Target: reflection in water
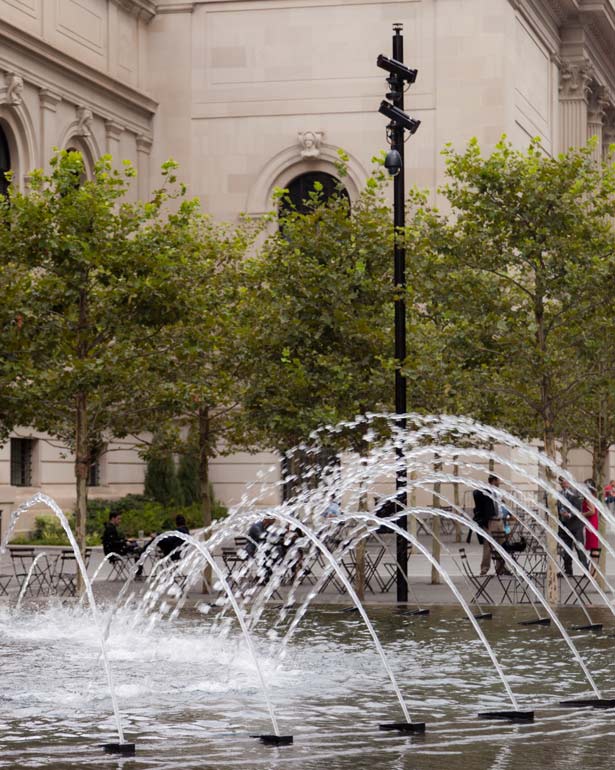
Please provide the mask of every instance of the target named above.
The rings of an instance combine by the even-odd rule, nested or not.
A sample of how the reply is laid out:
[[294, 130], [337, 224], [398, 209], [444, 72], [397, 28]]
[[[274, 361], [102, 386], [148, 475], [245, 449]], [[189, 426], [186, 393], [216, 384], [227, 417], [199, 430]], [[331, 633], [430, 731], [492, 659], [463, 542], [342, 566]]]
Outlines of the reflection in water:
[[[398, 768], [405, 770], [488, 770], [537, 770], [548, 767], [600, 769], [609, 768], [615, 743], [615, 715], [609, 711], [564, 711], [556, 706], [558, 699], [584, 691], [583, 675], [570, 661], [562, 641], [553, 629], [519, 627], [515, 609], [484, 626], [524, 706], [537, 709], [537, 721], [529, 726], [477, 721], [477, 710], [502, 706], [501, 686], [486, 653], [457, 608], [433, 608], [430, 618], [406, 618], [385, 609], [369, 612], [415, 718], [428, 722], [428, 733], [418, 738], [378, 732], [377, 723], [388, 720], [397, 706], [361, 619], [333, 609], [310, 609], [283, 662], [270, 655], [271, 641], [265, 634], [255, 639], [260, 658], [284, 732], [295, 734], [295, 745], [278, 749], [263, 747], [249, 735], [267, 729], [268, 716], [259, 687], [257, 672], [238, 630], [231, 628], [225, 637], [208, 635], [207, 617], [186, 612], [174, 622], [133, 629], [130, 611], [123, 610], [112, 630], [108, 645], [129, 738], [137, 742], [138, 756], [128, 759], [101, 756], [96, 747], [114, 733], [105, 679], [94, 665], [99, 643], [92, 626], [83, 622], [84, 610], [57, 606], [35, 613], [5, 611], [0, 618], [4, 698], [0, 705], [0, 767], [165, 768], [301, 768]], [[605, 634], [578, 634], [574, 637], [605, 691], [610, 689], [613, 640]]]

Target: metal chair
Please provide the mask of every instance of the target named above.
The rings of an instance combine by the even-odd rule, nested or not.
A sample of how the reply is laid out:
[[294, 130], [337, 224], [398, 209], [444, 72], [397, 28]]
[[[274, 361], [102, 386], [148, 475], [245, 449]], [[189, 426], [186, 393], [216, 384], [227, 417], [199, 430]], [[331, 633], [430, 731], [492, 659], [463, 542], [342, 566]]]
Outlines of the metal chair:
[[587, 594], [587, 591], [591, 585], [589, 577], [586, 575], [568, 575], [567, 577], [570, 585], [568, 594], [562, 603], [564, 605], [580, 603], [585, 604], [591, 604], [590, 600]]
[[106, 554], [110, 570], [106, 578], [108, 581], [121, 580], [125, 580], [129, 577], [130, 569], [130, 564], [128, 559], [124, 556], [114, 553]]
[[10, 584], [14, 577], [14, 574], [0, 574], [0, 595], [8, 596], [8, 588]]
[[[56, 593], [61, 596], [67, 595], [74, 596], [76, 595], [77, 584], [78, 566], [75, 554], [72, 549], [67, 549], [62, 551], [56, 560], [53, 578], [54, 578], [54, 588]], [[84, 554], [84, 562], [87, 570], [91, 558], [92, 548], [87, 548]]]
[[465, 548], [459, 548], [459, 551], [461, 559], [462, 567], [471, 584], [475, 589], [475, 593], [469, 602], [478, 604], [478, 600], [483, 597], [486, 604], [495, 604], [487, 589], [488, 584], [494, 579], [495, 575], [491, 574], [481, 576], [474, 573], [471, 568], [466, 552]]
[[27, 587], [27, 592], [34, 596], [49, 594], [53, 590], [54, 567], [45, 552], [36, 553], [36, 548], [27, 546], [9, 546], [9, 552], [11, 557], [14, 575], [20, 590], [21, 590], [26, 580], [30, 578]]

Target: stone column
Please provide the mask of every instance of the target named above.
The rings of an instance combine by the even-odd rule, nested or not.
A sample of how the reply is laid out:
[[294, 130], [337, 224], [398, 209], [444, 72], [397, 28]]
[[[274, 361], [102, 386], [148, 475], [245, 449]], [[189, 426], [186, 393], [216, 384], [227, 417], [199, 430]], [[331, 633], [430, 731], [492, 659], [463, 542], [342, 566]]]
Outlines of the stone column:
[[603, 127], [606, 110], [609, 104], [604, 87], [598, 85], [594, 85], [589, 95], [588, 104], [587, 139], [589, 140], [596, 136], [597, 143], [593, 153], [593, 157], [596, 162], [600, 162], [603, 157]]
[[108, 118], [105, 122], [106, 146], [106, 153], [112, 156], [114, 166], [118, 167], [121, 161], [120, 154], [120, 138], [124, 130], [124, 126]]
[[592, 69], [588, 60], [570, 61], [563, 60], [560, 65], [560, 83], [559, 87], [560, 97], [560, 149], [565, 152], [571, 147], [577, 147], [585, 145], [587, 140], [588, 110], [588, 99], [590, 83], [592, 78]]
[[603, 160], [607, 160], [609, 153], [609, 149], [611, 145], [615, 145], [615, 109], [611, 104], [605, 115], [603, 126], [603, 139], [602, 143], [603, 155]]
[[137, 135], [136, 140], [137, 153], [138, 193], [139, 199], [143, 201], [149, 197], [150, 191], [150, 157], [152, 145], [152, 139], [145, 135]]
[[39, 93], [40, 121], [39, 166], [48, 172], [50, 168], [49, 163], [52, 153], [53, 147], [58, 144], [58, 139], [56, 131], [56, 116], [57, 106], [61, 100], [61, 96], [47, 88], [42, 88]]

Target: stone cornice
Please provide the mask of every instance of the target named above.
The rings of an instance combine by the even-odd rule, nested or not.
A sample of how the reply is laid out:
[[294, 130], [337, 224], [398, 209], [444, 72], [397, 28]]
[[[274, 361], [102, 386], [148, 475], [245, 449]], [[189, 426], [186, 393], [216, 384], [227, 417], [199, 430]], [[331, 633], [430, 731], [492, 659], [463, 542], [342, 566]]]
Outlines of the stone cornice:
[[195, 6], [195, 0], [188, 2], [174, 0], [170, 0], [168, 3], [159, 2], [156, 8], [157, 14], [189, 13], [193, 13]]
[[[71, 79], [83, 83], [92, 93], [92, 99], [95, 100], [95, 93], [102, 93], [120, 103], [140, 113], [148, 120], [152, 118], [159, 104], [148, 95], [70, 56], [4, 20], [0, 19], [0, 67], [2, 58], [2, 50], [16, 49], [32, 57], [35, 61], [43, 63], [48, 71], [47, 79], [43, 79], [40, 68], [27, 72], [22, 68], [24, 78], [41, 88], [59, 89], [53, 70], [59, 72]], [[74, 94], [66, 92], [61, 94], [68, 101], [74, 100]]]
[[146, 21], [153, 19], [156, 14], [156, 3], [152, 0], [112, 0], [113, 3], [137, 18], [142, 18]]

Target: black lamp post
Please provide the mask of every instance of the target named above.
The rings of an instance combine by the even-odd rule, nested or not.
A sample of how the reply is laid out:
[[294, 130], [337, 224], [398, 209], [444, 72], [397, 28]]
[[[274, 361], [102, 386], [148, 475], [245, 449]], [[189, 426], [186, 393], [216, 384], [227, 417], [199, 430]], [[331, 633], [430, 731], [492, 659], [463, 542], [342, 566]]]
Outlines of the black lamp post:
[[[387, 137], [391, 148], [385, 159], [385, 166], [394, 179], [394, 228], [397, 236], [405, 226], [405, 195], [404, 150], [405, 130], [414, 135], [421, 122], [409, 117], [404, 111], [404, 87], [416, 82], [417, 70], [407, 68], [403, 63], [403, 45], [402, 24], [393, 24], [392, 60], [380, 54], [376, 64], [390, 73], [387, 79], [390, 91], [386, 94], [388, 100], [381, 103], [379, 111], [391, 120], [387, 127]], [[395, 409], [397, 416], [407, 413], [406, 380], [401, 369], [406, 356], [405, 251], [402, 239], [396, 236], [394, 246], [394, 284], [396, 292], [394, 301], [395, 371]], [[405, 531], [407, 527], [407, 516], [405, 512], [407, 504], [407, 471], [405, 466], [403, 448], [397, 448], [398, 465], [396, 473], [397, 511], [404, 511], [397, 520], [398, 526]], [[407, 541], [399, 534], [396, 540], [397, 571], [396, 582], [398, 602], [407, 602], [408, 597], [407, 558]], [[398, 417], [397, 426], [403, 430], [406, 426], [406, 418]]]

